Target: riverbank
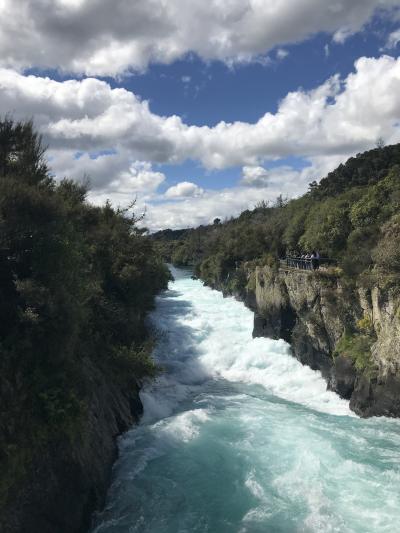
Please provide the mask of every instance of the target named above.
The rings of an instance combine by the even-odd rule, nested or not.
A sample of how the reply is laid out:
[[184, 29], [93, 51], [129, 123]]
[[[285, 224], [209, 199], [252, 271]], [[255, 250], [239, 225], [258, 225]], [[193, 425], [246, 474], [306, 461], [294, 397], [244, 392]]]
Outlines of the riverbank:
[[102, 206], [94, 206], [87, 200], [88, 188], [67, 178], [57, 182], [48, 167], [40, 135], [33, 130], [32, 122], [15, 122], [7, 116], [0, 120], [0, 221], [0, 525], [0, 531], [7, 533], [79, 533], [87, 530], [92, 512], [102, 505], [116, 451], [116, 437], [138, 419], [141, 409], [138, 391], [143, 379], [155, 377], [157, 370], [151, 357], [152, 341], [145, 323], [148, 313], [153, 309], [155, 296], [168, 286], [169, 273], [146, 233], [137, 224], [140, 219], [129, 209], [113, 208], [108, 201]]
[[142, 405], [139, 395], [139, 382], [135, 387], [123, 388], [108, 375], [87, 360], [82, 362], [82, 376], [90, 385], [90, 391], [86, 401], [87, 408], [84, 427], [81, 433], [74, 438], [53, 439], [50, 443], [37, 450], [22, 478], [16, 482], [8, 496], [7, 505], [2, 508], [0, 522], [2, 533], [86, 533], [90, 526], [93, 512], [103, 508], [106, 494], [110, 484], [112, 467], [118, 455], [117, 437], [137, 423], [143, 411]]
[[[361, 416], [400, 416], [400, 313], [400, 300], [396, 290], [375, 285], [369, 287], [350, 285], [333, 269], [310, 272], [293, 269], [278, 269], [264, 265], [264, 266], [245, 265], [225, 280], [216, 280], [211, 286], [244, 302], [254, 313], [254, 323], [253, 336], [287, 340], [293, 354], [300, 362], [321, 371], [329, 389], [350, 400], [350, 408]], [[233, 281], [240, 278], [240, 282]]]

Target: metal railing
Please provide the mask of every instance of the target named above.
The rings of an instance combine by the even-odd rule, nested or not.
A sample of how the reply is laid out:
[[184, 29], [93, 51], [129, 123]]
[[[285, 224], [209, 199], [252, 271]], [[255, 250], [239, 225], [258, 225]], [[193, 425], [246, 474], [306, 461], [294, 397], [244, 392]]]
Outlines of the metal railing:
[[303, 270], [311, 270], [309, 271], [317, 270], [321, 267], [336, 266], [338, 262], [334, 259], [326, 258], [322, 257], [318, 259], [316, 258], [292, 257], [287, 257], [280, 260], [280, 264], [281, 268], [293, 268]]

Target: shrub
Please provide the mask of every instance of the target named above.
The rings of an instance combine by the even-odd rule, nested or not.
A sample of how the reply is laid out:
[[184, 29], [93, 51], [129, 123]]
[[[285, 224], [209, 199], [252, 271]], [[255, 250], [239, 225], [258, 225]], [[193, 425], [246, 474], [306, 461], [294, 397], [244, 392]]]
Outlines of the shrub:
[[365, 371], [372, 376], [375, 368], [371, 355], [371, 347], [374, 340], [371, 336], [362, 334], [345, 332], [337, 344], [335, 348], [334, 356], [341, 355], [352, 359], [356, 368], [361, 371]]
[[372, 255], [376, 265], [377, 269], [385, 273], [389, 273], [393, 272], [400, 275], [400, 214], [396, 214], [382, 227], [381, 238], [376, 247], [373, 251]]
[[155, 251], [154, 243], [138, 225], [139, 218], [127, 210], [115, 209], [108, 203], [99, 208], [86, 202], [87, 188], [66, 179], [58, 184], [49, 175], [40, 138], [29, 123], [16, 123], [8, 119], [0, 121], [0, 444], [1, 476], [8, 478], [1, 486], [4, 494], [25, 468], [39, 447], [51, 441], [76, 435], [84, 425], [88, 393], [93, 385], [85, 371], [87, 359], [119, 388], [128, 387], [132, 380], [155, 376], [156, 368], [150, 357], [151, 346], [146, 343], [145, 316], [153, 306], [155, 295], [166, 286], [171, 275]]
[[140, 346], [133, 345], [129, 347], [123, 346], [114, 349], [110, 354], [110, 368], [119, 381], [125, 382], [128, 385], [133, 385], [145, 378], [154, 378], [162, 369], [157, 366], [152, 357], [152, 352], [154, 345], [153, 341], [148, 341]]

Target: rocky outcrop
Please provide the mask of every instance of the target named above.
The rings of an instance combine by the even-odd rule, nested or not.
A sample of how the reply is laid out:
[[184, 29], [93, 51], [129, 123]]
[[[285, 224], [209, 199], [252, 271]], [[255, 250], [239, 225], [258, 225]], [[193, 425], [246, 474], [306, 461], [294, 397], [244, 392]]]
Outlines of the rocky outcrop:
[[365, 316], [370, 318], [377, 340], [371, 345], [371, 359], [373, 364], [374, 372], [363, 372], [358, 374], [351, 400], [351, 406], [356, 412], [365, 416], [383, 415], [400, 417], [400, 295], [397, 288], [386, 290], [380, 287], [375, 287], [369, 291], [359, 289], [358, 294], [361, 306]]
[[142, 406], [139, 396], [139, 386], [123, 390], [89, 360], [84, 360], [82, 370], [86, 381], [89, 385], [87, 403], [88, 409], [83, 430], [73, 438], [65, 438], [46, 445], [37, 456], [33, 458], [30, 470], [21, 482], [14, 487], [0, 515], [0, 532], [5, 533], [83, 533], [88, 531], [93, 511], [102, 507], [110, 480], [112, 467], [117, 455], [116, 438], [138, 420], [142, 412]]
[[[253, 336], [266, 336], [274, 338], [282, 338], [290, 344], [295, 357], [312, 368], [320, 370], [325, 378], [331, 383], [331, 377], [333, 362], [332, 355], [335, 346], [343, 333], [343, 324], [339, 317], [339, 308], [338, 295], [342, 293], [341, 288], [330, 283], [323, 283], [307, 271], [281, 271], [277, 273], [267, 267], [257, 267], [255, 273], [255, 296], [256, 306]], [[357, 313], [358, 310], [341, 308], [340, 314]]]
[[[290, 343], [293, 354], [299, 361], [321, 371], [329, 387], [343, 397], [349, 399], [351, 408], [361, 416], [400, 416], [400, 299], [394, 290], [386, 290], [377, 286], [372, 289], [345, 286], [333, 273], [321, 271], [317, 273], [297, 270], [274, 270], [268, 267], [257, 267], [247, 275], [253, 278], [252, 289], [253, 297], [247, 297], [255, 313], [253, 335], [284, 339]], [[354, 347], [360, 338], [371, 339], [360, 346], [367, 346], [364, 353], [356, 352]], [[342, 339], [350, 330], [352, 334], [350, 348], [341, 348]], [[369, 328], [367, 334], [361, 328]]]
[[[327, 382], [327, 387], [350, 401], [350, 408], [361, 416], [400, 416], [400, 297], [395, 288], [388, 289], [377, 285], [372, 288], [350, 285], [343, 282], [336, 272], [321, 269], [317, 272], [281, 268], [277, 270], [267, 266], [246, 267], [247, 286], [239, 290], [231, 290], [229, 284], [219, 281], [210, 285], [226, 294], [233, 295], [254, 311], [254, 323], [253, 336], [286, 340], [290, 344], [293, 355], [302, 363], [320, 371]], [[346, 346], [343, 342], [346, 337], [349, 341]]]

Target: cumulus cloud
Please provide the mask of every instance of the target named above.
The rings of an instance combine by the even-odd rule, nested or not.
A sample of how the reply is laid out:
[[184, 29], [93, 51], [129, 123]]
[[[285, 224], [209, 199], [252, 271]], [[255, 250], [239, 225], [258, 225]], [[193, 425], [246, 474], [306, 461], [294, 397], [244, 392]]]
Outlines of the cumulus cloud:
[[309, 183], [325, 175], [339, 165], [345, 158], [338, 156], [322, 156], [311, 158], [307, 167], [297, 170], [286, 165], [273, 168], [268, 171], [268, 185], [259, 187], [250, 186], [243, 184], [234, 187], [217, 190], [205, 190], [202, 195], [189, 198], [184, 198], [177, 202], [168, 201], [154, 206], [147, 204], [147, 210], [145, 224], [153, 231], [167, 227], [176, 229], [210, 223], [217, 217], [222, 219], [239, 215], [244, 209], [251, 209], [262, 200], [273, 203], [279, 195], [287, 196], [291, 198], [298, 196], [306, 190]]
[[94, 188], [90, 191], [89, 198], [94, 204], [101, 205], [108, 199], [114, 204], [126, 207], [133, 199], [137, 198], [136, 213], [146, 213], [144, 225], [153, 231], [167, 227], [175, 229], [210, 223], [217, 217], [222, 219], [238, 215], [245, 209], [251, 209], [262, 200], [273, 202], [281, 194], [292, 198], [301, 194], [307, 189], [307, 185], [312, 181], [326, 175], [330, 171], [337, 167], [339, 163], [344, 161], [343, 156], [321, 156], [310, 159], [309, 165], [304, 168], [297, 170], [286, 165], [275, 167], [268, 171], [269, 180], [268, 186], [257, 187], [241, 184], [230, 188], [201, 190], [201, 194], [195, 194], [191, 196], [170, 196], [160, 194], [154, 187], [152, 191], [135, 192], [130, 188], [113, 185]]
[[240, 181], [241, 186], [257, 188], [268, 190], [268, 197], [271, 198], [276, 191], [280, 190], [279, 194], [282, 193], [282, 186], [291, 197], [298, 190], [303, 191], [308, 183], [323, 176], [337, 165], [334, 163], [338, 163], [344, 158], [341, 156], [337, 157], [322, 156], [308, 159], [309, 164], [299, 170], [287, 165], [279, 165], [269, 170], [261, 166], [244, 166], [242, 170], [242, 177]]
[[242, 170], [242, 176], [241, 183], [248, 186], [255, 187], [267, 187], [270, 178], [267, 171], [264, 167], [258, 166], [244, 166]]
[[184, 198], [177, 202], [170, 201], [156, 206], [148, 205], [145, 223], [150, 229], [156, 230], [168, 227], [176, 229], [210, 223], [217, 217], [223, 219], [239, 215], [244, 209], [251, 209], [262, 200], [274, 201], [281, 193], [293, 197], [304, 191], [304, 176], [292, 169], [291, 178], [285, 182], [276, 182], [267, 188], [260, 188], [241, 186], [216, 190], [207, 190], [200, 196], [189, 198]]
[[151, 162], [135, 161], [129, 165], [128, 171], [123, 171], [118, 175], [113, 177], [110, 185], [121, 191], [128, 190], [128, 192], [155, 192], [159, 186], [165, 179], [165, 175], [152, 169]]
[[174, 198], [197, 197], [203, 195], [203, 189], [199, 187], [195, 184], [191, 182], [184, 181], [177, 184], [177, 185], [170, 187], [165, 193], [166, 198]]
[[80, 181], [89, 180], [90, 190], [90, 199], [97, 204], [110, 200], [117, 205], [128, 205], [134, 198], [139, 198], [141, 206], [156, 195], [157, 190], [166, 178], [164, 174], [153, 169], [150, 162], [132, 160], [128, 153], [102, 153], [92, 157], [86, 153], [81, 154], [70, 151], [59, 151], [56, 156], [50, 150], [50, 163], [52, 170], [58, 178], [68, 177]]
[[178, 163], [187, 159], [199, 160], [207, 169], [219, 169], [235, 166], [259, 166], [264, 160], [281, 158], [290, 155], [310, 157], [333, 154], [346, 154], [370, 148], [380, 136], [388, 143], [400, 141], [399, 119], [400, 113], [400, 59], [383, 56], [378, 59], [361, 57], [355, 64], [355, 71], [343, 80], [336, 75], [312, 91], [299, 90], [290, 93], [281, 101], [276, 113], [266, 113], [256, 123], [238, 122], [220, 122], [213, 127], [186, 125], [179, 116], [164, 117], [152, 113], [147, 103], [125, 89], [113, 89], [106, 82], [94, 79], [72, 80], [61, 82], [36, 76], [26, 76], [9, 69], [0, 69], [0, 114], [15, 110], [15, 115], [25, 117], [34, 116], [37, 124], [52, 149], [55, 161], [59, 150], [94, 152], [113, 150], [118, 154], [129, 154], [131, 159], [159, 163]]
[[[179, 116], [159, 116], [150, 110], [148, 103], [126, 89], [111, 87], [107, 82], [93, 79], [58, 81], [43, 77], [22, 74], [10, 69], [0, 69], [0, 115], [14, 110], [15, 118], [35, 117], [36, 124], [50, 147], [50, 164], [57, 176], [81, 177], [85, 172], [92, 177], [93, 196], [96, 200], [110, 198], [120, 204], [138, 194], [146, 203], [158, 196], [157, 189], [166, 177], [155, 169], [157, 163], [175, 164], [188, 159], [199, 161], [205, 168], [216, 169], [243, 166], [242, 187], [221, 196], [208, 192], [193, 197], [175, 196], [181, 198], [177, 207], [157, 207], [159, 215], [152, 214], [151, 223], [157, 225], [164, 215], [166, 223], [173, 217], [176, 228], [187, 206], [196, 210], [196, 216], [204, 222], [208, 216], [224, 216], [256, 199], [262, 188], [268, 195], [282, 192], [282, 183], [291, 186], [290, 196], [314, 179], [318, 179], [349, 155], [372, 147], [380, 136], [388, 143], [400, 142], [400, 59], [384, 56], [379, 58], [360, 58], [355, 65], [355, 70], [344, 79], [336, 75], [311, 91], [298, 90], [290, 93], [281, 101], [275, 113], [265, 113], [256, 123], [238, 122], [221, 122], [212, 127], [185, 124]], [[301, 172], [288, 167], [268, 168], [268, 161], [284, 158], [289, 155], [298, 155], [311, 163]], [[220, 213], [219, 201], [225, 201], [224, 213]]]
[[147, 209], [145, 224], [153, 230], [165, 228], [181, 228], [211, 223], [217, 217], [222, 219], [237, 215], [245, 209], [254, 207], [256, 203], [263, 199], [267, 199], [267, 191], [245, 187], [236, 187], [219, 190], [206, 190], [203, 195], [193, 198], [185, 198], [178, 202], [170, 201], [156, 207], [149, 205]]
[[145, 69], [151, 62], [169, 63], [192, 51], [205, 60], [217, 59], [231, 63], [251, 61], [277, 47], [302, 40], [318, 32], [327, 32], [335, 35], [335, 40], [341, 42], [347, 37], [363, 28], [378, 9], [393, 9], [398, 7], [398, 0], [336, 0], [332, 2], [324, 0], [276, 0], [272, 3], [261, 0], [210, 0], [206, 3], [202, 0], [137, 0], [133, 1], [115, 0], [108, 2], [100, 0], [1, 0], [0, 5], [0, 34], [1, 64], [6, 67], [23, 68], [30, 67], [59, 68], [65, 71], [88, 75], [115, 76], [128, 71]]

